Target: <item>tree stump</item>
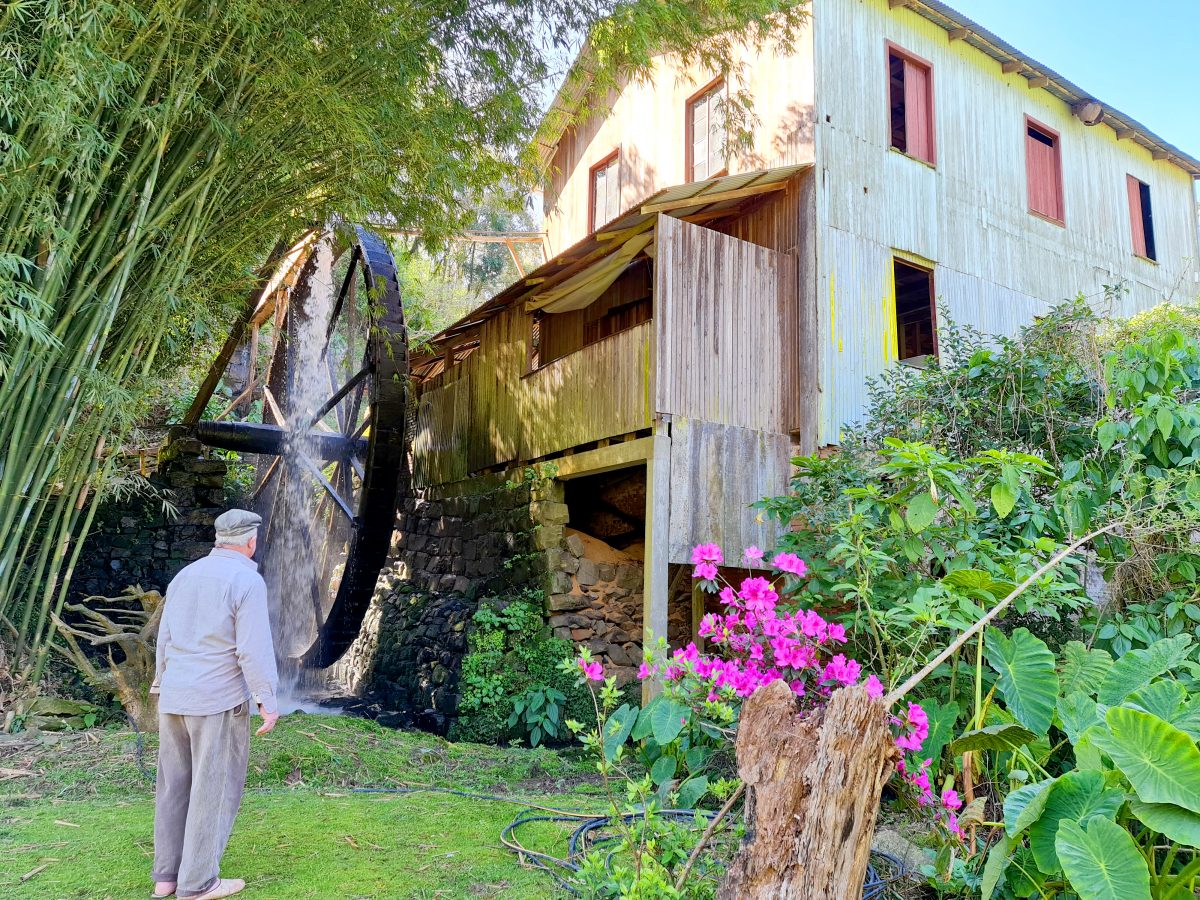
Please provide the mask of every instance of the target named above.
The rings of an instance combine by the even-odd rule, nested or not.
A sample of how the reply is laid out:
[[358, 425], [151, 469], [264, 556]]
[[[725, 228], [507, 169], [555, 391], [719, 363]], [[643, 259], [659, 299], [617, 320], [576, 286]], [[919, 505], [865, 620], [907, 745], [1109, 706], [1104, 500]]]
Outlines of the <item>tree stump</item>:
[[719, 890], [717, 900], [860, 900], [883, 787], [893, 772], [898, 755], [888, 724], [887, 706], [871, 699], [861, 686], [836, 690], [824, 710], [803, 719], [788, 685], [779, 680], [756, 691], [743, 705], [736, 744], [738, 771], [747, 788], [745, 838]]

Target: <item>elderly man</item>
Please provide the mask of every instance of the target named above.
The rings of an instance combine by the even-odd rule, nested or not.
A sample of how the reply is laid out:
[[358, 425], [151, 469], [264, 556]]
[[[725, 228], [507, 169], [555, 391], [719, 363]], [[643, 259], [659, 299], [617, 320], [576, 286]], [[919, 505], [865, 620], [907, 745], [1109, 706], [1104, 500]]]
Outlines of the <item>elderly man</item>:
[[249, 694], [264, 720], [256, 735], [271, 731], [278, 717], [276, 694], [278, 680], [268, 615], [266, 586], [253, 560], [261, 518], [253, 513], [233, 508], [215, 519], [216, 542], [211, 554], [183, 568], [168, 587], [157, 643], [157, 675], [151, 690], [159, 694], [160, 736], [154, 839], [154, 896], [207, 900], [232, 896], [245, 888], [244, 880], [220, 878], [219, 867], [241, 800], [247, 771], [249, 742]]

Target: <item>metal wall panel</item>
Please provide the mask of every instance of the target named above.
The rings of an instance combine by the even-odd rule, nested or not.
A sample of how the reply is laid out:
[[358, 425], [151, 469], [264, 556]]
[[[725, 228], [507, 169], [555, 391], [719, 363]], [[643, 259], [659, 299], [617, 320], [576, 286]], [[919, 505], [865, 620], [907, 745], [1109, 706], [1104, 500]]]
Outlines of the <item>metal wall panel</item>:
[[[1168, 299], [1188, 299], [1197, 296], [1196, 267], [1199, 257], [1192, 178], [1131, 141], [1119, 141], [1108, 126], [1085, 127], [1066, 105], [1017, 74], [1003, 75], [999, 64], [908, 9], [890, 10], [887, 0], [813, 0], [816, 103], [818, 308], [823, 341], [821, 441], [836, 442], [842, 425], [862, 416], [866, 379], [894, 361], [890, 316], [892, 250], [904, 251], [933, 263], [939, 312], [997, 334], [1010, 334], [1058, 301], [1083, 293], [1103, 304], [1103, 284], [1126, 281], [1131, 293], [1111, 313], [1126, 315]], [[889, 149], [886, 50], [888, 40], [933, 63], [937, 168]], [[1065, 228], [1029, 213], [1025, 165], [1026, 114], [1061, 133]], [[1129, 230], [1127, 173], [1151, 185], [1159, 263], [1134, 256]]]

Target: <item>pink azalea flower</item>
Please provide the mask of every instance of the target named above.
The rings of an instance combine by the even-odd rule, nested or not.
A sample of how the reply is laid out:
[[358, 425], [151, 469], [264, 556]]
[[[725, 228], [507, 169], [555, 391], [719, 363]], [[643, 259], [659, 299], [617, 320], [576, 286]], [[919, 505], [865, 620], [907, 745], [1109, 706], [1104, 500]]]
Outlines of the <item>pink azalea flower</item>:
[[868, 695], [873, 699], [881, 699], [885, 693], [882, 685], [878, 678], [873, 673], [868, 675], [865, 685]]
[[952, 789], [947, 789], [942, 793], [941, 798], [942, 805], [947, 809], [951, 811], [958, 811], [962, 806], [962, 802], [957, 792]]
[[764, 559], [764, 552], [759, 548], [757, 546], [751, 545], [744, 550], [745, 559], [752, 564], [759, 563]]
[[716, 566], [708, 562], [699, 562], [694, 569], [693, 578], [702, 580], [711, 581], [716, 579], [718, 573]]
[[716, 543], [699, 544], [693, 549], [692, 556], [692, 560], [693, 564], [697, 565], [704, 562], [720, 565], [723, 563], [723, 554], [720, 547]]
[[639, 669], [638, 676], [639, 680], [645, 680], [653, 677], [658, 671], [657, 666], [653, 666], [646, 662], [643, 662]]
[[807, 567], [806, 563], [793, 553], [784, 552], [776, 555], [771, 563], [776, 569], [803, 577], [807, 574]]
[[600, 681], [604, 680], [604, 673], [602, 664], [597, 661], [589, 663], [580, 658], [578, 664], [586, 678], [593, 681]]

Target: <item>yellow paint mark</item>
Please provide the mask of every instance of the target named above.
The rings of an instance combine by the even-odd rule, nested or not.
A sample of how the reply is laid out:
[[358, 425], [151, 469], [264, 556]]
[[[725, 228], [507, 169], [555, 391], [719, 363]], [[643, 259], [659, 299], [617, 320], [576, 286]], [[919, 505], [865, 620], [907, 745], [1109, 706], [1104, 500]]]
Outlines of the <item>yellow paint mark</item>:
[[887, 362], [899, 360], [896, 302], [895, 265], [891, 266], [883, 298], [884, 325], [883, 334], [883, 359]]
[[839, 353], [842, 351], [842, 340], [837, 336], [836, 323], [835, 275], [831, 272], [829, 276], [829, 293], [830, 315], [830, 328], [831, 340], [836, 341]]

